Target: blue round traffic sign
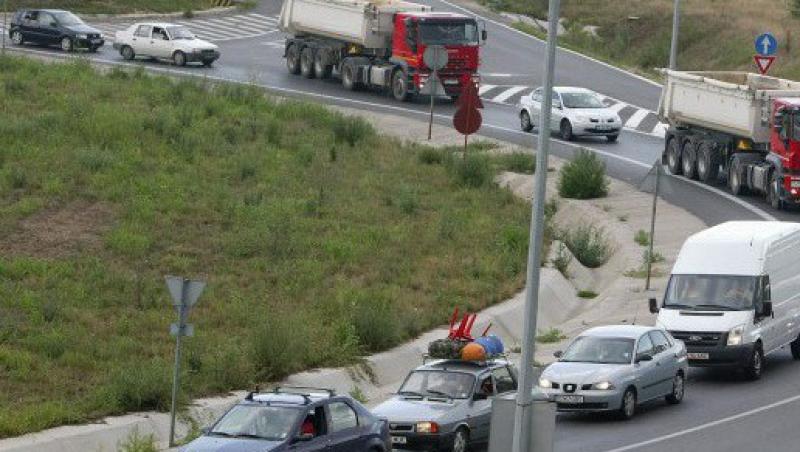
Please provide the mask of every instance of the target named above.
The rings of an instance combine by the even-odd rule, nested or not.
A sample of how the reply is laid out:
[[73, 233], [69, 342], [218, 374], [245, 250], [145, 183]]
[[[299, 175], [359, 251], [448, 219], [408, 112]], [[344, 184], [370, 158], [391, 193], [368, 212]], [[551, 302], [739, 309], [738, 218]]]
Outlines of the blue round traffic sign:
[[755, 42], [755, 49], [757, 54], [766, 56], [770, 56], [775, 54], [778, 48], [778, 44], [776, 38], [770, 33], [764, 33], [756, 37]]

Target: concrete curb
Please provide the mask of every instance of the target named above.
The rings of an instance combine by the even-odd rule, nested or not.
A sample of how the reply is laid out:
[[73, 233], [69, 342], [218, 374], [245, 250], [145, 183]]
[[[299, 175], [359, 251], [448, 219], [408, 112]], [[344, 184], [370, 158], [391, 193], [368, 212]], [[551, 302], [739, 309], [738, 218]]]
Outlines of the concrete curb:
[[[164, 19], [184, 18], [184, 12], [174, 12], [172, 13], [146, 13], [116, 14], [80, 14], [81, 18], [92, 21], [122, 21], [141, 20]], [[216, 7], [200, 11], [192, 11], [193, 17], [204, 17], [221, 15], [229, 13], [238, 9], [238, 6], [229, 6], [225, 7]]]

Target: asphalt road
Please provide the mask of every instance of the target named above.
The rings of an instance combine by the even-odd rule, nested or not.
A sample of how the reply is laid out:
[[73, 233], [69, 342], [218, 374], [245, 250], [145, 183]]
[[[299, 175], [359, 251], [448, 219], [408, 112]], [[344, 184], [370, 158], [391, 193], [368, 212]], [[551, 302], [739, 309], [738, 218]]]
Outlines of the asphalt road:
[[[770, 357], [763, 379], [758, 382], [744, 382], [730, 375], [697, 370], [692, 370], [685, 403], [676, 407], [654, 402], [649, 405], [631, 422], [622, 422], [599, 416], [558, 416], [556, 450], [560, 452], [685, 451], [722, 452], [762, 450], [772, 452], [800, 450], [800, 435], [794, 415], [800, 407], [800, 382], [800, 363], [794, 363], [785, 351]], [[223, 58], [212, 68], [175, 68], [165, 63], [144, 61], [126, 64], [110, 46], [89, 58], [99, 63], [140, 65], [154, 71], [253, 83], [285, 96], [306, 98], [324, 103], [420, 118], [428, 113], [425, 99], [402, 105], [379, 93], [346, 91], [333, 81], [307, 80], [289, 75], [284, 67], [279, 31], [258, 37], [220, 42]], [[663, 184], [663, 198], [690, 211], [710, 225], [733, 219], [777, 219], [797, 221], [797, 212], [774, 212], [758, 197], [733, 198], [721, 187], [711, 187], [666, 175]], [[642, 108], [655, 110], [661, 88], [635, 76], [565, 51], [560, 51], [557, 58], [556, 84], [588, 87], [608, 96]], [[626, 130], [617, 143], [611, 144], [602, 139], [589, 139], [570, 144], [553, 139], [551, 148], [554, 155], [569, 159], [580, 146], [592, 149], [605, 159], [610, 176], [639, 186], [661, 153], [664, 139]], [[483, 51], [483, 73], [510, 73], [516, 84], [537, 86], [541, 78], [544, 45], [539, 41], [490, 21], [488, 25], [489, 40]], [[516, 110], [513, 106], [486, 103], [482, 134], [522, 145], [534, 145], [535, 135], [518, 131]], [[444, 100], [437, 108], [436, 124], [440, 127], [449, 127], [454, 106]], [[273, 16], [279, 12], [281, 0], [264, 0], [257, 9], [258, 14]], [[25, 52], [62, 56], [58, 50], [26, 47]], [[439, 0], [422, 0], [441, 10], [458, 9]], [[498, 83], [487, 76], [485, 83]]]

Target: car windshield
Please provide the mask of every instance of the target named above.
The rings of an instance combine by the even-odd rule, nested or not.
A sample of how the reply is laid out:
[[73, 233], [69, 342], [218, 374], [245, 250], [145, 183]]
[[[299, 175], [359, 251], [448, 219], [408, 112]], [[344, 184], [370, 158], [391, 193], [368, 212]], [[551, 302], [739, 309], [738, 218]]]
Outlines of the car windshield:
[[753, 310], [756, 296], [757, 276], [707, 275], [673, 275], [670, 280], [666, 294], [664, 306], [684, 309]]
[[296, 422], [300, 412], [293, 408], [251, 405], [237, 405], [224, 415], [209, 433], [211, 435], [230, 437], [248, 437], [276, 441], [284, 440], [290, 435], [292, 428]]
[[71, 13], [67, 12], [59, 12], [55, 13], [52, 13], [58, 23], [61, 25], [67, 26], [82, 25], [84, 22], [78, 17]]
[[562, 92], [561, 95], [565, 107], [570, 108], [605, 108], [605, 106], [596, 95], [592, 93], [572, 92]]
[[475, 380], [474, 376], [465, 373], [446, 371], [414, 371], [408, 377], [398, 393], [403, 394], [409, 394], [427, 396], [446, 396], [455, 399], [466, 399], [470, 396]]
[[580, 336], [571, 344], [563, 354], [560, 360], [562, 362], [574, 362], [608, 364], [629, 364], [632, 359], [635, 339], [606, 337]]
[[427, 21], [421, 23], [420, 30], [420, 37], [423, 44], [428, 45], [453, 45], [478, 44], [478, 28], [476, 22], [458, 22], [454, 21], [440, 22], [431, 22]]
[[189, 29], [185, 27], [169, 27], [168, 29], [169, 33], [173, 40], [186, 39], [188, 40], [195, 39], [195, 37]]

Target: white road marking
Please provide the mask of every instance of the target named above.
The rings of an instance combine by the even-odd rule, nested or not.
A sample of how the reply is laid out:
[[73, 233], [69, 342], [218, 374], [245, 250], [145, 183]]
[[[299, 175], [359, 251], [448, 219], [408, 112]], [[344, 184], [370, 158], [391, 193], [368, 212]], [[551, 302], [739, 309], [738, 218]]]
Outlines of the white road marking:
[[[205, 79], [237, 84], [260, 87], [274, 92], [305, 96], [309, 98], [314, 98], [342, 102], [427, 117], [430, 113], [397, 106], [346, 98], [300, 90], [250, 82], [239, 81], [217, 76], [202, 74], [171, 68], [149, 67], [145, 66], [146, 70], [170, 74], [178, 74], [192, 77], [198, 79]], [[688, 179], [671, 176], [716, 194], [737, 204], [765, 220], [778, 221], [775, 217], [761, 209], [717, 188]], [[619, 160], [646, 169], [650, 169], [652, 165], [581, 144], [552, 139], [552, 140], [576, 149], [586, 149], [609, 158]], [[109, 61], [95, 60], [96, 63], [137, 68], [144, 67], [140, 64], [118, 61]], [[526, 136], [531, 134], [519, 130], [490, 124], [484, 124], [485, 127]], [[58, 59], [75, 59], [79, 56], [67, 54], [55, 54], [45, 53], [47, 57]], [[11, 48], [8, 50], [23, 53], [27, 53], [40, 56], [44, 53], [33, 49]], [[439, 114], [434, 114], [438, 119], [453, 120], [450, 116]], [[642, 132], [637, 133], [648, 135]]]
[[608, 107], [611, 110], [618, 114], [621, 110], [628, 106], [626, 103], [622, 102], [617, 102], [617, 103]]
[[647, 110], [642, 109], [638, 109], [627, 121], [625, 124], [625, 127], [636, 129], [650, 112]]
[[517, 94], [529, 88], [526, 86], [515, 86], [506, 90], [497, 96], [491, 99], [493, 101], [502, 103], [516, 94]]
[[704, 424], [666, 435], [626, 446], [606, 451], [607, 452], [623, 452], [639, 448], [689, 434], [736, 420], [755, 414], [756, 414], [800, 400], [800, 394], [777, 402], [724, 418]]
[[480, 88], [479, 89], [479, 96], [481, 96], [487, 92], [495, 88], [496, 86], [497, 85], [485, 84], [481, 84]]

